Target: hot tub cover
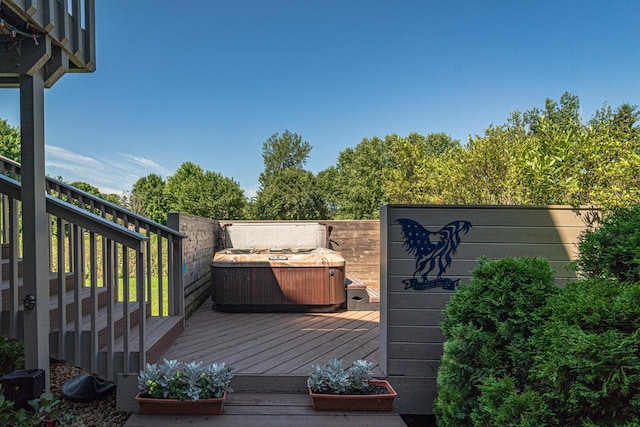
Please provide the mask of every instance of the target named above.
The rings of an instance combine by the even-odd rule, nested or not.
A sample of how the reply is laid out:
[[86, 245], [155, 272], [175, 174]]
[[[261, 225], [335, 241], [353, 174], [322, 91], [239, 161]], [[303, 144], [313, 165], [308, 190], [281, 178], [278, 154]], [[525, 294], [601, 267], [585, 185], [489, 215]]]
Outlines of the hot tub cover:
[[211, 266], [214, 267], [322, 267], [326, 266], [339, 267], [345, 265], [345, 260], [338, 252], [324, 248], [267, 248], [257, 249], [253, 248], [249, 249], [229, 248], [217, 252], [214, 256]]

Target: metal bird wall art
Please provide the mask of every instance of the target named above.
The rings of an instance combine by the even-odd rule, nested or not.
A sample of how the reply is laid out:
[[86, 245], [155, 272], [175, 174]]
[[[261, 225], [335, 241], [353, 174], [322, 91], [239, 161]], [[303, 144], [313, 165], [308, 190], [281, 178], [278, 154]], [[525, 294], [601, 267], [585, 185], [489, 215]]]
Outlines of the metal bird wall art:
[[[442, 286], [443, 289], [454, 290], [460, 279], [454, 280], [441, 277], [450, 265], [461, 239], [461, 235], [466, 235], [473, 225], [467, 221], [453, 221], [436, 231], [430, 231], [415, 220], [409, 219], [397, 219], [396, 223], [400, 225], [405, 242], [403, 246], [407, 252], [415, 257], [415, 270], [412, 278], [403, 280], [406, 289], [411, 288], [421, 290]], [[430, 281], [428, 277], [432, 272], [436, 278]], [[417, 275], [421, 277], [422, 281], [418, 280]]]

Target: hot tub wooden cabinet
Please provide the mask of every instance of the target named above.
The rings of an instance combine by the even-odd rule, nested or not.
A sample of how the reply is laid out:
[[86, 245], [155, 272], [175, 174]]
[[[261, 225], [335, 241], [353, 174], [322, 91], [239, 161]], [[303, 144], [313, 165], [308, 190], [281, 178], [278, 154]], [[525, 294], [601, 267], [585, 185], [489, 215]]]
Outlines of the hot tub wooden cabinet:
[[345, 268], [345, 260], [337, 252], [324, 248], [304, 249], [300, 248], [282, 249], [243, 249], [229, 248], [216, 253], [211, 263], [212, 279], [212, 299], [214, 309], [221, 311], [250, 312], [309, 311], [329, 312], [346, 309]]

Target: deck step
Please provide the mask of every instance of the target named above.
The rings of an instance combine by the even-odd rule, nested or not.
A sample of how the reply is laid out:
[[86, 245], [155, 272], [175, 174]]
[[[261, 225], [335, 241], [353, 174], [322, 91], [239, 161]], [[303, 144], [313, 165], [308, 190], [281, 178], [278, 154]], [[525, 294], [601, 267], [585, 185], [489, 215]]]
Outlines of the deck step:
[[358, 279], [352, 278], [347, 278], [345, 281], [347, 292], [347, 309], [355, 311], [365, 311], [380, 310], [380, 294], [379, 290], [366, 286], [363, 282]]
[[[148, 317], [145, 324], [146, 338], [145, 344], [147, 355], [147, 363], [155, 363], [164, 352], [169, 348], [184, 329], [184, 316], [167, 316], [165, 317]], [[139, 327], [133, 326], [130, 335], [130, 350], [137, 352], [139, 351], [138, 345]], [[114, 347], [115, 351], [123, 351], [124, 343], [124, 339], [121, 335], [114, 343]], [[103, 347], [100, 352], [107, 351]]]
[[[2, 305], [4, 309], [8, 309], [9, 300], [10, 300], [9, 280], [3, 280], [0, 286], [2, 293]], [[52, 272], [49, 277], [49, 282], [50, 296], [55, 296], [58, 292], [58, 273]], [[74, 288], [74, 278], [72, 273], [65, 273], [65, 288], [66, 292], [72, 292]], [[22, 301], [24, 297], [24, 293], [23, 280], [22, 276], [19, 276], [17, 281], [18, 301]], [[3, 274], [3, 278], [8, 277]]]
[[284, 427], [317, 427], [322, 426], [343, 427], [363, 426], [378, 427], [407, 427], [400, 415], [394, 412], [322, 412], [313, 410], [310, 397], [305, 393], [253, 393], [235, 392], [230, 394], [225, 403], [222, 415], [210, 416], [150, 416], [133, 413], [124, 427], [145, 427], [149, 426], [158, 427], [183, 425], [196, 426], [237, 426], [250, 427], [254, 426], [267, 427], [273, 426]]
[[370, 288], [372, 287], [367, 287], [366, 289], [369, 296], [369, 301], [372, 303], [379, 303], [380, 301], [380, 293], [378, 289]]
[[[147, 318], [145, 326], [146, 336], [145, 346], [146, 350], [146, 359], [147, 363], [154, 363], [166, 350], [180, 334], [184, 329], [184, 316], [168, 316], [166, 317], [151, 317]], [[134, 373], [138, 372], [139, 360], [139, 348], [138, 344], [139, 328], [136, 326], [131, 328], [129, 339], [130, 360], [129, 358], [130, 368]], [[124, 368], [124, 360], [123, 356], [124, 338], [121, 336], [114, 341], [114, 352], [115, 356], [114, 367], [116, 372], [127, 372]], [[109, 378], [110, 370], [107, 365], [107, 348], [102, 348], [98, 355], [98, 375], [104, 378]]]
[[[50, 332], [50, 347], [53, 357], [64, 360], [73, 365], [78, 366], [87, 371], [98, 375], [103, 378], [107, 378], [111, 368], [107, 367], [108, 337], [108, 331], [105, 315], [101, 315], [98, 320], [98, 337], [100, 349], [98, 356], [97, 372], [91, 372], [91, 365], [89, 349], [91, 344], [90, 320], [85, 318], [82, 327], [82, 360], [75, 362], [75, 343], [73, 329], [73, 325], [69, 323], [66, 339], [66, 354], [60, 353], [58, 346], [58, 330]], [[148, 317], [145, 324], [146, 338], [145, 344], [146, 348], [146, 360], [150, 363], [157, 361], [158, 357], [168, 348], [184, 329], [184, 316], [169, 316], [167, 317]], [[123, 312], [121, 303], [117, 303], [116, 318], [114, 330], [115, 339], [113, 346], [115, 369], [119, 372], [123, 372], [124, 362], [123, 356], [124, 346], [124, 337], [122, 336]], [[131, 353], [129, 361], [136, 373], [138, 369], [139, 351], [138, 344], [139, 330], [138, 323], [137, 308], [130, 306], [130, 313], [133, 313], [131, 328], [129, 335], [129, 349]]]

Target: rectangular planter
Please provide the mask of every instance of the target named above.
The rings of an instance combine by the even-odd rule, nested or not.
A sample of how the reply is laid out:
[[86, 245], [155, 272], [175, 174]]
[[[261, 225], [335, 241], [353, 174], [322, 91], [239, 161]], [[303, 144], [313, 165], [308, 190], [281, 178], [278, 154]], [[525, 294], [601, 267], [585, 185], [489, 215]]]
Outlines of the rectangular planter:
[[369, 384], [382, 386], [386, 388], [388, 393], [384, 394], [366, 395], [347, 395], [313, 393], [309, 387], [309, 393], [313, 403], [313, 409], [320, 411], [383, 411], [387, 412], [392, 410], [393, 401], [397, 394], [388, 381], [382, 380], [370, 380]]
[[195, 401], [189, 400], [161, 399], [145, 397], [140, 393], [135, 397], [140, 409], [140, 413], [144, 415], [218, 415], [222, 413], [224, 402], [226, 398], [226, 391], [222, 398], [202, 399]]

